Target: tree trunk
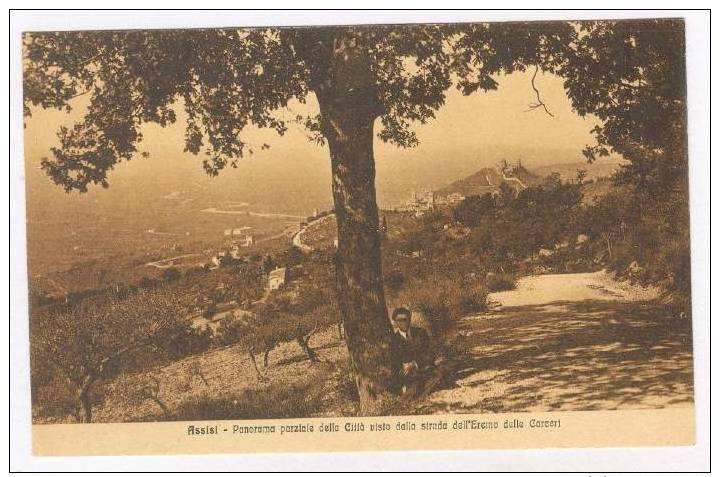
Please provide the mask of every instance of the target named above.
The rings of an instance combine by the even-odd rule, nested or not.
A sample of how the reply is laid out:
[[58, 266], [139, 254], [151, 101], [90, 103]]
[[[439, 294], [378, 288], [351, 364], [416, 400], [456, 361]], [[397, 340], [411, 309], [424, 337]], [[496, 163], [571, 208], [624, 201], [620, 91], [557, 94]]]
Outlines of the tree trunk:
[[92, 423], [92, 402], [89, 390], [85, 389], [81, 389], [78, 393], [79, 413], [80, 422], [85, 423]]
[[266, 369], [269, 365], [269, 355], [271, 351], [271, 349], [269, 348], [264, 351], [263, 360], [263, 364]]
[[169, 410], [163, 401], [156, 396], [150, 396], [151, 400], [157, 404], [161, 409], [165, 416], [166, 416], [170, 415]]
[[608, 234], [604, 234], [604, 238], [606, 243], [606, 247], [608, 254], [608, 259], [611, 260], [612, 258], [612, 249], [610, 237]]
[[295, 339], [303, 351], [311, 362], [315, 363], [320, 362], [316, 352], [309, 346], [309, 341], [310, 337], [308, 336], [307, 338], [301, 335], [300, 335]]
[[387, 314], [382, 280], [379, 224], [375, 187], [375, 168], [373, 150], [373, 123], [384, 111], [373, 72], [367, 46], [362, 44], [362, 39], [348, 30], [328, 28], [324, 29], [297, 29], [284, 32], [309, 70], [309, 85], [316, 95], [321, 113], [321, 131], [328, 144], [331, 158], [332, 186], [338, 230], [338, 244], [336, 256], [336, 271], [339, 309], [344, 325], [345, 337], [351, 360], [360, 399], [360, 414], [365, 415], [379, 415], [385, 413], [392, 399], [392, 381], [390, 345], [391, 329]]
[[249, 356], [255, 370], [258, 381], [262, 381], [265, 379], [264, 378], [259, 369], [257, 365], [257, 363], [256, 359], [252, 350], [251, 350], [249, 351], [248, 352]]
[[[347, 344], [351, 358], [360, 400], [360, 414], [365, 415], [381, 415], [387, 410], [391, 395], [392, 380], [390, 346], [391, 329], [387, 314], [382, 279], [381, 256], [381, 244], [375, 186], [375, 168], [373, 150], [373, 126], [376, 115], [363, 105], [347, 104], [347, 97], [339, 99], [330, 95], [318, 94], [324, 125], [323, 129], [329, 145], [332, 169], [332, 184], [338, 232], [338, 245], [336, 259], [336, 271], [339, 305]], [[348, 95], [357, 99], [357, 95]]]

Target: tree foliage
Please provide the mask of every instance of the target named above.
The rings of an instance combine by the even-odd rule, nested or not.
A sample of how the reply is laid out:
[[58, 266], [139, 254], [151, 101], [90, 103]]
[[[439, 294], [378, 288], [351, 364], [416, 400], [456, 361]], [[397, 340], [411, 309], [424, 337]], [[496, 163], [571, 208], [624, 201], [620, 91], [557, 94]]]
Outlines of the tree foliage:
[[178, 331], [185, 317], [186, 311], [181, 299], [162, 290], [141, 291], [120, 299], [85, 300], [79, 306], [31, 314], [30, 328], [32, 363], [34, 368], [50, 365], [56, 377], [65, 380], [67, 385], [76, 393], [79, 419], [89, 422], [91, 418], [92, 392], [97, 382], [109, 376], [112, 371], [116, 371], [131, 354], [144, 346], [150, 345], [156, 338]]
[[591, 160], [608, 155], [614, 151], [632, 162], [622, 173], [627, 183], [637, 184], [642, 190], [658, 192], [657, 188], [685, 175], [687, 165], [686, 146], [686, 105], [685, 34], [683, 21], [672, 19], [650, 20], [596, 21], [579, 23], [569, 50], [568, 58], [557, 71], [565, 80], [565, 86], [574, 108], [580, 115], [593, 114], [604, 123], [593, 130], [598, 143], [585, 149], [585, 154]]
[[493, 75], [525, 69], [530, 64], [541, 64], [544, 70], [555, 71], [562, 61], [562, 52], [574, 30], [566, 23], [495, 23], [487, 24], [369, 26], [306, 28], [55, 32], [26, 34], [24, 38], [24, 114], [29, 117], [34, 106], [70, 111], [72, 98], [88, 94], [90, 103], [82, 121], [58, 131], [60, 146], [52, 149], [53, 157], [42, 164], [54, 181], [69, 190], [86, 190], [89, 184], [108, 185], [106, 173], [116, 165], [141, 153], [142, 125], [149, 122], [165, 126], [178, 120], [177, 110], [183, 108], [186, 118], [185, 149], [204, 156], [203, 164], [208, 173], [215, 174], [252, 151], [252, 147], [243, 141], [241, 131], [248, 126], [272, 129], [282, 136], [293, 122], [307, 128], [311, 137], [318, 138], [322, 117], [288, 117], [285, 110], [291, 100], [306, 102], [311, 92], [321, 95], [329, 77], [339, 74], [326, 51], [350, 43], [365, 53], [368, 72], [372, 78], [372, 91], [344, 91], [366, 103], [370, 97], [379, 111], [382, 127], [377, 135], [383, 140], [405, 147], [418, 144], [410, 123], [430, 120], [444, 103], [446, 90], [454, 83], [464, 93], [498, 88]]
[[470, 242], [478, 254], [484, 255], [492, 261], [499, 263], [509, 263], [514, 260], [535, 255], [543, 247], [550, 248], [567, 239], [576, 231], [582, 197], [581, 185], [563, 182], [555, 174], [546, 178], [542, 184], [524, 189], [515, 196], [495, 197], [490, 194], [469, 197], [455, 207], [453, 214], [454, 218], [469, 227], [473, 228], [470, 238]]

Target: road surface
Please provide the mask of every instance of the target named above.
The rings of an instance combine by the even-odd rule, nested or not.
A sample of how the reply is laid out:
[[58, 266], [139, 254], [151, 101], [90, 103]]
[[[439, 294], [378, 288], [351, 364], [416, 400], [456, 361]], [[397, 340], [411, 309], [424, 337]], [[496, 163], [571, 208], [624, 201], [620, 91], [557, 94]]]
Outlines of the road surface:
[[532, 276], [520, 279], [515, 290], [491, 294], [494, 305], [493, 312], [461, 319], [453, 345], [446, 382], [421, 405], [420, 413], [461, 413], [658, 408], [691, 405], [693, 400], [692, 343], [690, 320], [678, 318], [653, 299], [658, 293], [617, 282], [604, 272]]
[[302, 251], [306, 253], [312, 252], [313, 248], [303, 242], [303, 235], [310, 229], [318, 226], [325, 221], [330, 219], [334, 217], [334, 214], [329, 214], [313, 221], [309, 223], [303, 227], [292, 237], [292, 241], [293, 245]]

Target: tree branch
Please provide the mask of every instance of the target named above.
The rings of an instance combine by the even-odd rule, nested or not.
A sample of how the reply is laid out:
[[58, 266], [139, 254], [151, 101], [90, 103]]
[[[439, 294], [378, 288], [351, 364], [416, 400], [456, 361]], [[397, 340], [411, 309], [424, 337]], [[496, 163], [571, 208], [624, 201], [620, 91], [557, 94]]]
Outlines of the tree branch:
[[72, 100], [79, 97], [83, 96], [91, 92], [91, 89], [88, 89], [81, 92], [75, 94], [67, 98], [68, 101]]
[[529, 104], [529, 109], [525, 111], [528, 112], [538, 108], [542, 107], [548, 116], [554, 117], [554, 115], [550, 112], [545, 103], [541, 100], [540, 96], [540, 92], [535, 84], [535, 80], [539, 70], [539, 66], [536, 66], [535, 71], [532, 77], [531, 81], [531, 85], [536, 95], [537, 102]]

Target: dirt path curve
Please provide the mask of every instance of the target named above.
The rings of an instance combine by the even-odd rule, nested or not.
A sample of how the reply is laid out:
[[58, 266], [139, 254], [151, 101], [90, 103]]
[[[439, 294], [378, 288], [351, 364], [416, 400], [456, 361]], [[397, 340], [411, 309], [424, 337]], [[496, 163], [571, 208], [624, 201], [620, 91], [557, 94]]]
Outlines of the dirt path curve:
[[505, 412], [526, 411], [631, 409], [690, 405], [692, 401], [692, 346], [690, 321], [675, 317], [654, 300], [656, 292], [617, 282], [606, 272], [530, 276], [520, 279], [515, 290], [491, 294], [493, 312], [461, 319], [452, 348], [451, 371], [446, 383], [437, 391], [430, 395], [419, 411], [423, 413]]
[[302, 227], [293, 235], [292, 240], [293, 245], [305, 253], [312, 252], [313, 248], [303, 242], [303, 236], [307, 231], [320, 225], [324, 222], [334, 217], [334, 214], [329, 214], [318, 219], [312, 221], [303, 227]]

